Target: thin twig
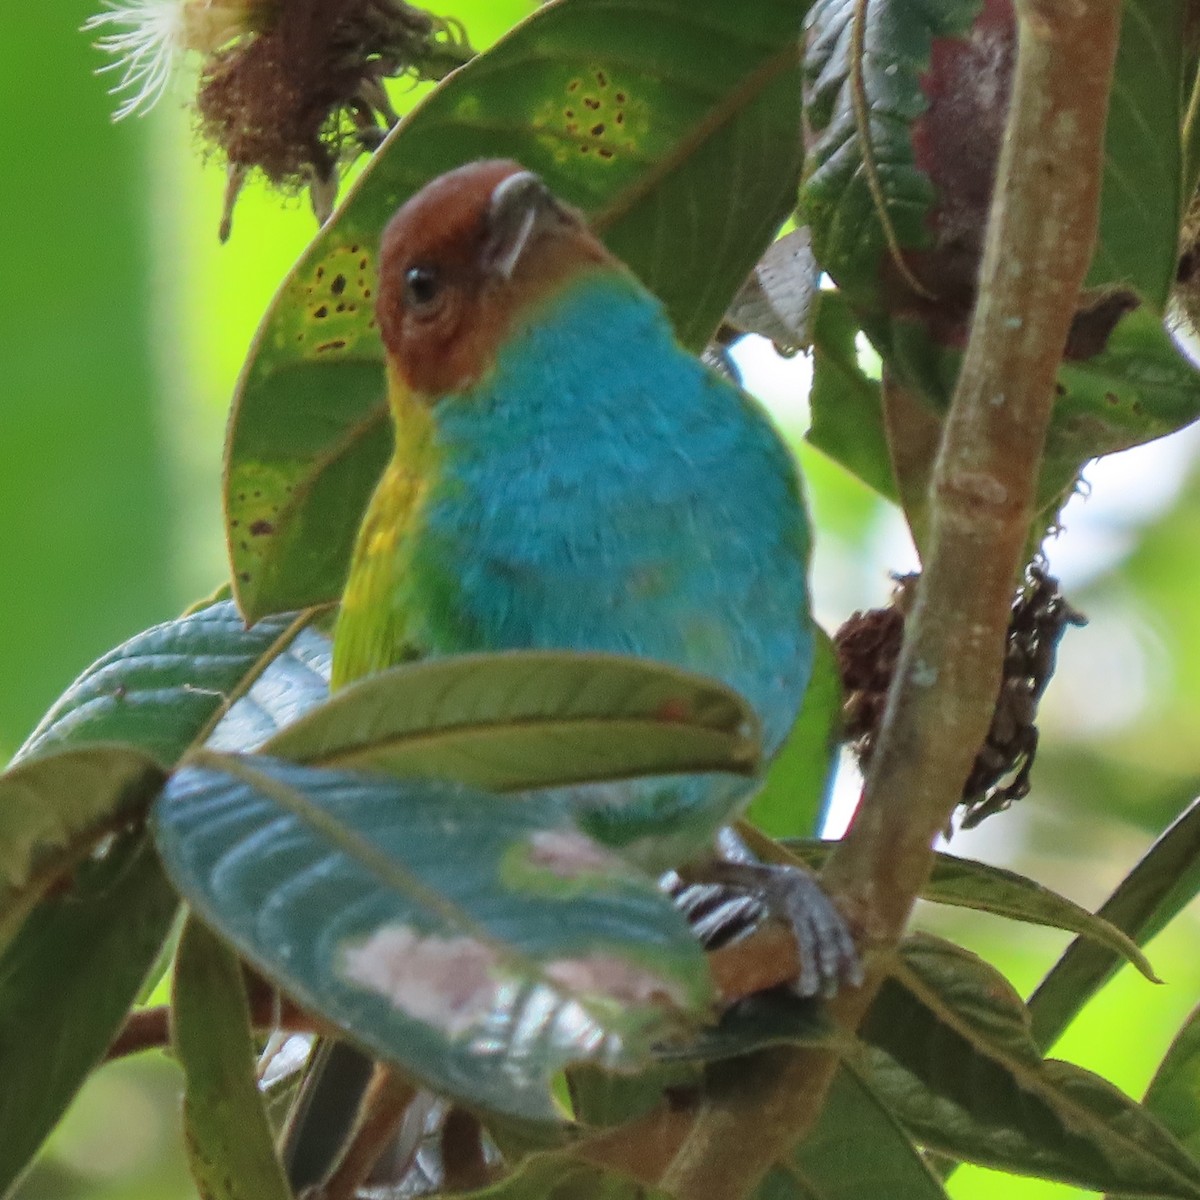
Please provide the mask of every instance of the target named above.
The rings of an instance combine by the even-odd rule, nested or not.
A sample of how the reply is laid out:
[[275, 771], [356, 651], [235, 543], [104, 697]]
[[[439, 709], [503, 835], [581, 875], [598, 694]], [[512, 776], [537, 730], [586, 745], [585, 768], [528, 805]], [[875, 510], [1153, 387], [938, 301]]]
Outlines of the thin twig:
[[313, 1192], [313, 1200], [352, 1200], [400, 1126], [417, 1090], [404, 1076], [380, 1064], [376, 1069], [361, 1104], [353, 1135], [328, 1178]]
[[[170, 1006], [162, 1005], [133, 1010], [105, 1053], [104, 1062], [110, 1062], [151, 1049], [164, 1049], [171, 1044]], [[293, 1003], [273, 992], [261, 990], [257, 992], [250, 990], [248, 997], [252, 1027], [257, 1030], [279, 1029], [290, 1034], [298, 1033], [309, 1034], [325, 1032], [326, 1024], [311, 1017]]]
[[[832, 1008], [842, 1029], [853, 1031], [868, 1008], [932, 864], [932, 843], [952, 812], [989, 725], [999, 685], [1012, 591], [1023, 563], [1045, 436], [1054, 400], [1056, 374], [1096, 237], [1105, 121], [1120, 20], [1120, 0], [1026, 0], [1018, 4], [1019, 48], [1013, 96], [993, 201], [971, 334], [946, 426], [931, 489], [929, 550], [859, 813], [824, 875], [861, 932], [869, 982], [839, 998]], [[661, 1184], [677, 1200], [738, 1200], [751, 1194], [758, 1181], [814, 1123], [838, 1062], [830, 1050], [801, 1048], [764, 1057], [731, 1092], [707, 1102]]]

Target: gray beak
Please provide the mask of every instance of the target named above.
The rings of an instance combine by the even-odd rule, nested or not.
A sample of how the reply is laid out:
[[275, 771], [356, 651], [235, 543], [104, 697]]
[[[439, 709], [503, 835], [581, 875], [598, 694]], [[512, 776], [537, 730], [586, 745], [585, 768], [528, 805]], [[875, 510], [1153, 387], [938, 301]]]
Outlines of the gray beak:
[[487, 230], [484, 252], [484, 267], [507, 281], [511, 278], [518, 262], [528, 245], [549, 225], [558, 226], [570, 219], [570, 214], [558, 202], [538, 176], [527, 170], [508, 176], [498, 184], [492, 194], [487, 216]]

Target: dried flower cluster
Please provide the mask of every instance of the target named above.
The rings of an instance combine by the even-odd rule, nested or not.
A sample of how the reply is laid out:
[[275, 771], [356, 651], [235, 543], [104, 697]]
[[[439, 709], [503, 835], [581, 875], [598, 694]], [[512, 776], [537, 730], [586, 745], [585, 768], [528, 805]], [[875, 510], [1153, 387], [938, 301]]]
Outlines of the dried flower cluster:
[[[1029, 567], [1025, 584], [1014, 598], [1006, 648], [1003, 678], [990, 729], [963, 789], [961, 827], [968, 829], [1027, 795], [1038, 742], [1037, 715], [1039, 702], [1054, 672], [1058, 646], [1068, 625], [1083, 625], [1086, 619], [1062, 597], [1055, 579], [1036, 566]], [[864, 768], [869, 763], [900, 652], [906, 614], [916, 576], [899, 579], [891, 607], [852, 614], [834, 638], [844, 687], [843, 732]]]
[[228, 167], [229, 183], [220, 236], [228, 237], [234, 204], [243, 182], [256, 170], [279, 188], [308, 187], [318, 219], [324, 221], [332, 209], [341, 168], [362, 152], [373, 150], [397, 119], [383, 81], [406, 74], [418, 80], [439, 80], [474, 54], [461, 25], [452, 19], [436, 17], [401, 0], [142, 0], [106, 1], [107, 11], [89, 19], [85, 31], [112, 29], [95, 43], [115, 60], [101, 70], [121, 72], [112, 93], [123, 97], [114, 117], [145, 113], [160, 99], [182, 58], [190, 54], [201, 58], [195, 106], [202, 138], [219, 149]]

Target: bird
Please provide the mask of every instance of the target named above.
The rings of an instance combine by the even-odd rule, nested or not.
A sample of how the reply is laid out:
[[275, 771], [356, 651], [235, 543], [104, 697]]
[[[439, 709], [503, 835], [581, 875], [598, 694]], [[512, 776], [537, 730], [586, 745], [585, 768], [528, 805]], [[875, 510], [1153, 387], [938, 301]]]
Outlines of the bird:
[[[482, 651], [555, 649], [623, 654], [652, 659], [717, 679], [744, 696], [760, 721], [764, 762], [778, 752], [796, 720], [812, 668], [814, 639], [808, 592], [809, 524], [795, 458], [757, 401], [681, 347], [661, 302], [608, 250], [580, 212], [556, 197], [539, 176], [511, 159], [471, 161], [430, 181], [394, 214], [380, 240], [376, 316], [384, 354], [395, 445], [358, 532], [333, 634], [332, 690], [406, 661]], [[761, 780], [698, 773], [558, 789], [582, 831], [651, 873], [722, 858], [721, 880], [743, 869], [748, 881], [767, 882], [796, 929], [803, 969], [797, 988], [804, 995], [860, 979], [853, 941], [841, 914], [809, 875], [756, 863], [723, 832], [751, 798]]]

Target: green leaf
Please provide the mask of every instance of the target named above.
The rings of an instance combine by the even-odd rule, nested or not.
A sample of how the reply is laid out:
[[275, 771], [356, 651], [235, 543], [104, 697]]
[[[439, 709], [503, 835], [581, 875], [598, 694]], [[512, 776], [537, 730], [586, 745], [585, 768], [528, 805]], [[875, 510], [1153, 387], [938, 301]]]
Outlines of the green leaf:
[[929, 106], [919, 81], [929, 66], [933, 39], [965, 35], [981, 7], [981, 0], [947, 0], [941, 3], [905, 3], [898, 0], [866, 0], [863, 16], [865, 48], [861, 64], [869, 128], [868, 158], [856, 124], [852, 83], [853, 23], [858, 6], [856, 0], [816, 0], [807, 20], [808, 48], [804, 64], [806, 121], [812, 132], [809, 172], [801, 190], [799, 217], [811, 229], [816, 258], [857, 308], [880, 309], [881, 272], [888, 254], [884, 220], [869, 186], [870, 164], [877, 172], [889, 220], [901, 248], [923, 247], [930, 242], [925, 220], [936, 198], [931, 179], [917, 167], [912, 142], [912, 125]]
[[1150, 1084], [1143, 1101], [1144, 1106], [1157, 1117], [1179, 1140], [1196, 1160], [1200, 1161], [1200, 1027], [1200, 1007], [1193, 1010], [1176, 1036]]
[[790, 1162], [776, 1166], [755, 1195], [755, 1200], [793, 1200], [798, 1197], [814, 1200], [859, 1200], [867, 1196], [885, 1197], [889, 1200], [944, 1200], [945, 1193], [902, 1128], [864, 1080], [844, 1067], [835, 1077], [816, 1127], [797, 1147]]
[[155, 761], [130, 748], [117, 746], [85, 747], [21, 763], [0, 775], [0, 955], [37, 902], [56, 879], [83, 861], [102, 837], [140, 819], [165, 780], [165, 774]]
[[87, 863], [76, 875], [71, 890], [46, 900], [36, 908], [0, 960], [0, 1130], [0, 1195], [6, 1197], [85, 1079], [97, 1065], [155, 963], [178, 906], [177, 894], [163, 875], [153, 848], [145, 837], [135, 836], [121, 840], [100, 860]]
[[801, 159], [798, 23], [803, 6], [795, 0], [759, 0], [752, 21], [723, 0], [563, 0], [540, 9], [491, 49], [451, 76], [405, 119], [377, 154], [339, 212], [300, 260], [264, 320], [246, 368], [230, 427], [225, 486], [228, 532], [238, 603], [249, 617], [330, 600], [341, 590], [358, 521], [390, 448], [380, 345], [372, 320], [376, 242], [383, 225], [400, 204], [436, 175], [477, 157], [512, 156], [540, 173], [553, 190], [592, 218], [607, 244], [662, 298], [684, 344], [699, 351], [793, 204]]
[[839, 744], [842, 697], [841, 677], [833, 644], [828, 635], [814, 623], [814, 659], [812, 673], [798, 718], [779, 752], [769, 765], [764, 783], [746, 814], [752, 822], [773, 838], [811, 833], [816, 829], [829, 793]]
[[[178, 906], [177, 895], [144, 837], [119, 840], [103, 857], [80, 867], [68, 892], [41, 901], [0, 958], [0, 1029], [11, 1033], [0, 1037], [0, 1124], [0, 1196], [19, 1175], [104, 1052], [134, 1002], [156, 970]], [[223, 734], [238, 743], [275, 731], [270, 717], [288, 709], [310, 665], [320, 666], [321, 655], [301, 631], [305, 617], [284, 616], [248, 629], [228, 600], [141, 633], [90, 666], [54, 706], [13, 761], [32, 769], [49, 755], [101, 743], [130, 742], [166, 767], [213, 730], [227, 713]], [[311, 652], [303, 662], [285, 648], [303, 645]]]
[[1044, 480], [1064, 470], [1075, 473], [1090, 459], [1149, 441], [1183, 427], [1200, 415], [1200, 374], [1164, 328], [1162, 319], [1145, 307], [1126, 315], [1117, 325], [1103, 351], [1088, 360], [1063, 363], [1058, 374], [1062, 391], [1055, 405], [1045, 453]]
[[[1200, 800], [1195, 801], [1165, 831], [1096, 913], [1141, 946], [1153, 938], [1200, 890]], [[1029, 999], [1033, 1038], [1044, 1049], [1050, 1048], [1085, 1005], [1121, 966], [1116, 952], [1079, 938], [1070, 946]]]
[[[930, 67], [933, 40], [963, 36], [983, 9], [979, 0], [910, 4], [887, 0], [867, 0], [864, 16], [865, 51], [861, 63], [865, 107], [869, 114], [869, 154], [855, 122], [851, 77], [852, 27], [858, 5], [844, 0], [818, 0], [809, 15], [809, 48], [805, 63], [807, 119], [815, 135], [811, 171], [802, 189], [801, 215], [811, 228], [818, 260], [859, 307], [874, 312], [883, 303], [881, 274], [887, 252], [882, 214], [867, 182], [873, 168], [899, 247], [919, 249], [928, 243], [926, 216], [939, 197], [929, 176], [918, 168], [914, 143], [917, 123], [928, 108], [921, 77]], [[1181, 140], [1186, 50], [1184, 0], [1126, 0], [1106, 133], [1105, 160], [1098, 241], [1086, 287], [1132, 289], [1161, 316], [1174, 280], [1179, 226], [1185, 197]], [[973, 118], [984, 101], [979, 95], [959, 98], [960, 120]], [[940, 163], [954, 148], [934, 145], [924, 152]], [[969, 204], [972, 180], [954, 180]], [[956, 103], [947, 95], [942, 106]]]
[[[1144, 306], [1121, 317], [1103, 350], [1089, 358], [1065, 361], [1058, 370], [1059, 392], [1049, 428], [1038, 491], [1038, 511], [1052, 516], [1069, 495], [1082, 468], [1091, 459], [1147, 442], [1182, 428], [1200, 416], [1200, 374], [1174, 341], [1152, 308]], [[948, 406], [962, 355], [960, 349], [938, 347], [914, 321], [900, 321], [867, 323], [875, 346], [939, 412]]]
[[579, 833], [553, 795], [537, 794], [512, 802], [451, 783], [319, 770], [271, 759], [201, 753], [171, 778], [156, 808], [154, 823], [159, 849], [172, 878], [202, 918], [307, 1009], [327, 1017], [370, 1054], [395, 1062], [434, 1090], [512, 1116], [549, 1122], [560, 1118], [551, 1097], [551, 1080], [571, 1063], [592, 1061], [625, 1070], [648, 1064], [651, 1044], [678, 1034], [706, 1016], [712, 989], [702, 951], [682, 918], [651, 880]]
[[703, 1086], [702, 1068], [707, 1064], [743, 1057], [762, 1050], [785, 1045], [826, 1046], [833, 1044], [836, 1035], [825, 1006], [818, 1000], [797, 998], [785, 989], [775, 989], [753, 995], [724, 1011], [716, 1024], [702, 1029], [685, 1041], [657, 1047], [654, 1066], [635, 1075], [618, 1074], [591, 1067], [570, 1071], [569, 1082], [575, 1118], [583, 1125], [601, 1126], [622, 1124], [653, 1108], [669, 1090], [683, 1092]]
[[[223, 601], [144, 631], [106, 654], [84, 672], [57, 701], [13, 761], [22, 761], [63, 747], [100, 742], [131, 743], [170, 768], [192, 745], [204, 740], [279, 654], [297, 641], [312, 614], [285, 614], [265, 620], [248, 629], [232, 601]], [[300, 672], [293, 668], [259, 694], [292, 690]], [[249, 714], [257, 705], [244, 707], [233, 722], [248, 721], [244, 740], [250, 740], [256, 728]], [[308, 662], [318, 658], [316, 648], [305, 643]], [[221, 740], [227, 745], [231, 735], [226, 731]]]
[[679, 1046], [661, 1048], [659, 1057], [665, 1061], [713, 1062], [738, 1057], [773, 1046], [786, 1045], [829, 1045], [836, 1032], [821, 1001], [795, 997], [782, 988], [750, 996], [722, 1014], [720, 1021]]
[[269, 740], [264, 751], [278, 757], [342, 769], [366, 769], [410, 776], [442, 776], [495, 791], [645, 775], [721, 770], [753, 773], [758, 761], [757, 722], [752, 711], [734, 692], [711, 680], [661, 664], [629, 657], [550, 650], [457, 656], [400, 666], [356, 683]]
[[1186, 193], [1183, 182], [1183, 148], [1180, 134], [1184, 119], [1186, 0], [1126, 0], [1106, 129], [1100, 220], [1096, 250], [1084, 287], [1120, 286], [1133, 289], [1159, 316], [1164, 312], [1175, 279], [1179, 232]]
[[976, 956], [941, 940], [922, 935], [909, 939], [892, 977], [886, 981], [859, 1035], [871, 1046], [856, 1065], [914, 1138], [938, 1152], [1016, 1173], [1033, 1174], [1097, 1190], [1118, 1190], [1176, 1197], [1200, 1197], [1200, 1166], [1151, 1115], [1105, 1080], [1072, 1064], [1044, 1060], [1030, 1034], [1028, 1012], [1006, 980]]
[[[1074, 932], [1098, 946], [1106, 947], [1131, 963], [1149, 980], [1160, 983], [1149, 961], [1130, 937], [1109, 921], [1025, 876], [1005, 869], [943, 853], [937, 853], [930, 878], [921, 892], [921, 898], [927, 901], [972, 909], [1027, 923]], [[835, 842], [788, 840], [785, 848], [814, 872], [821, 871], [832, 853]]]
[[899, 501], [889, 450], [879, 381], [866, 375], [859, 363], [856, 342], [861, 324], [839, 292], [824, 291], [817, 300], [813, 328], [813, 377], [809, 400], [813, 420], [805, 439], [887, 499]]
[[247, 687], [239, 688], [240, 695], [226, 711], [204, 744], [210, 749], [236, 751], [257, 750], [276, 734], [328, 700], [332, 644], [329, 636], [313, 627], [303, 627], [281, 648], [278, 642], [271, 648], [274, 655]]
[[217, 938], [192, 917], [184, 928], [176, 957], [172, 1007], [173, 1044], [185, 1077], [184, 1112], [186, 1142], [192, 1173], [200, 1194], [207, 1200], [293, 1200], [276, 1153], [263, 1099], [256, 1082], [254, 1048], [243, 976], [238, 958]]

